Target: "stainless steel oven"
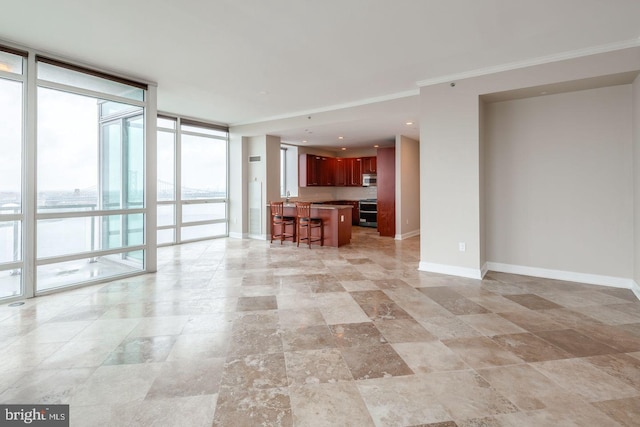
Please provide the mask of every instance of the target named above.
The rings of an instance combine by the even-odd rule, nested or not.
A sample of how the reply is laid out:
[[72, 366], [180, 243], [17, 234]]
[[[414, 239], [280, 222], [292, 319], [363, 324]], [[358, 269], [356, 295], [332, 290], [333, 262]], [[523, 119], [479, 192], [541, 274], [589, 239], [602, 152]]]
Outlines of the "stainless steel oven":
[[369, 227], [377, 227], [377, 199], [363, 199], [359, 201], [359, 225]]

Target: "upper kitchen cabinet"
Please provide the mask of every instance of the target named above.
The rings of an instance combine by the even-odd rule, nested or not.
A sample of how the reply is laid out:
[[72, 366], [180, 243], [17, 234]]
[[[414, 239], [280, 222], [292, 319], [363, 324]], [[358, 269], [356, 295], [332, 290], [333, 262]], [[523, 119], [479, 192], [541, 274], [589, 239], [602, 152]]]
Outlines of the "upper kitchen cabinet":
[[347, 161], [346, 176], [347, 178], [345, 186], [362, 186], [362, 158], [348, 158]]
[[336, 158], [325, 156], [310, 154], [301, 154], [299, 157], [299, 182], [301, 187], [318, 186], [362, 186], [362, 173], [367, 174], [376, 173], [376, 157], [352, 158]]
[[335, 158], [335, 186], [347, 186], [347, 164], [349, 159], [345, 158]]
[[361, 166], [362, 162], [362, 158], [334, 158], [335, 172], [335, 186], [362, 186], [362, 170]]
[[377, 172], [377, 158], [375, 157], [363, 157], [362, 160], [362, 172], [360, 173], [369, 174], [376, 174]]
[[336, 173], [335, 170], [335, 158], [323, 156], [320, 156], [320, 166], [319, 168], [320, 174], [319, 178], [320, 182], [320, 186], [335, 186]]
[[336, 175], [335, 168], [335, 159], [330, 157], [310, 154], [301, 154], [299, 157], [299, 183], [300, 187], [317, 186], [335, 186]]
[[301, 154], [299, 157], [299, 187], [318, 186], [320, 185], [320, 172], [319, 170], [321, 162], [321, 157], [311, 154]]

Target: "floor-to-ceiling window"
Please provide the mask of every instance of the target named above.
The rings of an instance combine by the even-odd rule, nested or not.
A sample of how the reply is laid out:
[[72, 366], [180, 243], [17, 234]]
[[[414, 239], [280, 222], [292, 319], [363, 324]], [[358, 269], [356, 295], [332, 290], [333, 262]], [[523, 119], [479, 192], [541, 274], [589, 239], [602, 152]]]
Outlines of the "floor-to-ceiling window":
[[22, 295], [22, 280], [24, 268], [23, 256], [22, 233], [24, 225], [24, 215], [22, 207], [23, 183], [23, 119], [25, 83], [24, 70], [24, 59], [26, 53], [0, 47], [0, 187], [0, 298]]
[[175, 117], [162, 116], [158, 117], [158, 183], [158, 244], [170, 244], [224, 236], [228, 236], [227, 203], [228, 128], [224, 127]]
[[[148, 125], [145, 115], [157, 113], [146, 98], [150, 90], [145, 84], [41, 56], [32, 51], [0, 46], [0, 187], [0, 300], [29, 297], [56, 289], [139, 273], [155, 269], [155, 228], [149, 238], [146, 218], [149, 202], [155, 216], [155, 197], [145, 200], [145, 182], [151, 175], [155, 180], [155, 163], [150, 171], [146, 167], [148, 155], [155, 159], [155, 144], [147, 148]], [[155, 102], [155, 87], [150, 91]], [[152, 134], [155, 142], [155, 121]], [[147, 238], [153, 241], [150, 247]]]
[[37, 292], [144, 270], [145, 243], [144, 238], [145, 217], [144, 194], [145, 161], [144, 152], [144, 88], [99, 76], [91, 75], [57, 62], [43, 59], [37, 62], [37, 213], [36, 218]]
[[159, 116], [157, 120], [157, 203], [157, 241], [158, 245], [172, 244], [176, 242], [177, 235], [176, 182], [177, 134], [177, 119], [168, 117]]

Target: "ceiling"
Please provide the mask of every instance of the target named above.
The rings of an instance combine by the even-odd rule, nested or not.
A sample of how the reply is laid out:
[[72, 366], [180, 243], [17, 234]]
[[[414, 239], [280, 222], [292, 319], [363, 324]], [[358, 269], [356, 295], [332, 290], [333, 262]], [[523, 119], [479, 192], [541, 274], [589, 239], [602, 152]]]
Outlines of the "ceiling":
[[[388, 0], [193, 0], [171, 1], [145, 0], [34, 0], [26, 1], [3, 1], [0, 17], [0, 39], [68, 59], [158, 84], [158, 110], [230, 125], [244, 125], [261, 122], [267, 133], [281, 136], [284, 141], [329, 147], [360, 146], [391, 140], [396, 133], [418, 138], [419, 84], [443, 82], [458, 76], [536, 59], [549, 60], [570, 52], [587, 53], [593, 48], [640, 41], [640, 0], [627, 0], [407, 0], [393, 2]], [[364, 118], [341, 118], [341, 113], [383, 101], [376, 112]], [[333, 111], [332, 120], [314, 123], [314, 116]], [[296, 124], [284, 126], [281, 118], [300, 117]]]

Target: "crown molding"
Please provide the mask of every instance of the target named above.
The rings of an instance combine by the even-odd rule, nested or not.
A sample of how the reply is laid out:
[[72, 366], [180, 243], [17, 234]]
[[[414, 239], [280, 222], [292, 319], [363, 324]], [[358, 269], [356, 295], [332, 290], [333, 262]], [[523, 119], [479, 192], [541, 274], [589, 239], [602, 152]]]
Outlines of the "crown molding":
[[539, 65], [593, 55], [600, 54], [630, 48], [640, 47], [640, 37], [624, 41], [601, 45], [555, 54], [489, 67], [427, 79], [416, 82], [418, 87], [424, 87], [459, 80], [487, 75]]
[[341, 104], [337, 104], [316, 109], [267, 117], [259, 119], [231, 124], [230, 127], [234, 127], [262, 123], [277, 120], [289, 119], [297, 117], [334, 111], [337, 110], [361, 106], [415, 96], [419, 96], [419, 89], [412, 89], [412, 90], [374, 97]]

